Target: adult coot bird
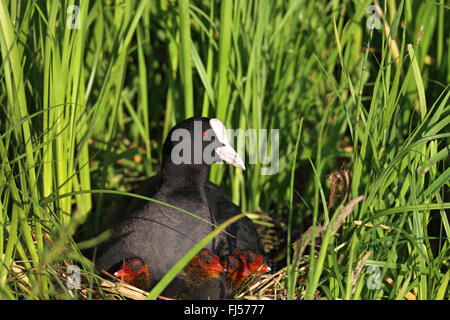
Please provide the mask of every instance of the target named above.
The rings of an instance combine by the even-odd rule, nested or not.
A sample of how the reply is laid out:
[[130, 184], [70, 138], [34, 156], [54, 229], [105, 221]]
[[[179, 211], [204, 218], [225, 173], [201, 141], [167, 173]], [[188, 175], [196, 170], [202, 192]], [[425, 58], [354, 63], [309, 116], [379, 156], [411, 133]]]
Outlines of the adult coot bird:
[[[245, 169], [243, 161], [228, 142], [224, 125], [217, 119], [195, 117], [182, 121], [170, 131], [163, 146], [163, 160], [161, 174], [149, 180], [138, 193], [143, 194], [193, 213], [202, 220], [175, 209], [153, 202], [132, 202], [129, 207], [127, 217], [117, 224], [111, 237], [99, 246], [97, 264], [104, 269], [110, 271], [116, 270], [122, 261], [134, 257], [140, 257], [151, 265], [151, 286], [158, 282], [162, 277], [182, 256], [205, 236], [213, 230], [212, 224], [218, 225], [242, 211], [233, 204], [222, 190], [208, 180], [209, 165], [222, 160], [238, 168]], [[244, 218], [231, 225], [227, 230], [232, 236], [222, 233], [205, 247], [218, 255], [232, 254], [236, 249], [250, 249], [260, 254], [264, 252], [260, 239], [251, 220]], [[179, 274], [169, 287], [168, 292], [174, 291], [184, 281]]]
[[[244, 218], [229, 226], [226, 231], [234, 236], [232, 237], [222, 234], [213, 240], [213, 244], [214, 252], [219, 255], [232, 255], [235, 249], [249, 249], [263, 255], [267, 264], [268, 260], [264, 254], [264, 248], [261, 242], [258, 234], [252, 221], [248, 218]], [[208, 180], [203, 186], [211, 215], [211, 220], [214, 224], [219, 225], [234, 216], [242, 212], [240, 208], [234, 204], [220, 187]], [[148, 202], [138, 198], [127, 198], [122, 201], [120, 208], [115, 214], [115, 218], [119, 220], [143, 208]], [[157, 174], [144, 182], [134, 193], [149, 197], [153, 197], [159, 189], [162, 181], [161, 174]]]

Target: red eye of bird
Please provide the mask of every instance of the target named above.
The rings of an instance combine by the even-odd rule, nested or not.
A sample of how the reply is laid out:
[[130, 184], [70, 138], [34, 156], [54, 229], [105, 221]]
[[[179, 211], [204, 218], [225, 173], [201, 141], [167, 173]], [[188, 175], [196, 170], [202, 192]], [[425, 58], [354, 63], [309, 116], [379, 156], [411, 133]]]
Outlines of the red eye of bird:
[[202, 132], [202, 137], [205, 138], [209, 137], [208, 136], [208, 133], [205, 131]]

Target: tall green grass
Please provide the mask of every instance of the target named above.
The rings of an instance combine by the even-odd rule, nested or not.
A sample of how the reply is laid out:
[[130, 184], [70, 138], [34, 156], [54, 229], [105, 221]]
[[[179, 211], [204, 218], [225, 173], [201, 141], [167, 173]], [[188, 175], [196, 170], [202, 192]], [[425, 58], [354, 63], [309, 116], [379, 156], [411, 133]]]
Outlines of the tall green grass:
[[[449, 142], [450, 50], [449, 9], [444, 1], [381, 1], [382, 28], [371, 31], [366, 27], [371, 1], [79, 1], [0, 1], [0, 261], [0, 297], [5, 298], [73, 298], [55, 272], [65, 259], [81, 265], [83, 273], [94, 275], [93, 267], [83, 259], [73, 238], [75, 232], [95, 236], [106, 213], [111, 212], [112, 193], [100, 190], [128, 191], [159, 170], [162, 144], [170, 127], [191, 115], [218, 117], [229, 128], [279, 129], [279, 171], [274, 175], [260, 175], [264, 164], [247, 165], [247, 171], [216, 164], [211, 167], [211, 180], [221, 185], [244, 212], [258, 213], [271, 218], [269, 227], [288, 233], [288, 239], [297, 244], [292, 250], [286, 242], [278, 252], [268, 252], [280, 266], [288, 264], [286, 286], [289, 298], [362, 299], [403, 299], [414, 296], [420, 299], [449, 299], [449, 255]], [[347, 170], [353, 183], [331, 207], [328, 202], [332, 187], [327, 178], [334, 170]], [[245, 137], [237, 137], [235, 147], [249, 154], [253, 148]], [[350, 208], [344, 204], [360, 196], [364, 198]], [[79, 22], [79, 29], [67, 28], [73, 22]], [[24, 270], [20, 279], [15, 265]], [[268, 225], [262, 217], [254, 223]], [[79, 6], [79, 11], [68, 10], [71, 5]], [[368, 285], [373, 280], [379, 280], [379, 286]], [[368, 273], [370, 266], [377, 268], [375, 273]]]

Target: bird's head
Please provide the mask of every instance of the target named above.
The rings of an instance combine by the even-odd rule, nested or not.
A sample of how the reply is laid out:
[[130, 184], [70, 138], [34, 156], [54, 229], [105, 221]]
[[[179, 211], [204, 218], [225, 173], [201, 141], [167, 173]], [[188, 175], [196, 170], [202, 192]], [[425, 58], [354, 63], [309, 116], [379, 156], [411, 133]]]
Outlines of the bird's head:
[[202, 269], [208, 274], [213, 275], [217, 275], [226, 271], [223, 266], [221, 261], [219, 257], [213, 253], [208, 249], [203, 249], [198, 253], [197, 258], [198, 256], [198, 262]]
[[163, 168], [172, 165], [191, 165], [200, 166], [198, 165], [208, 166], [214, 163], [223, 161], [234, 166], [245, 170], [244, 162], [230, 144], [227, 135], [227, 131], [223, 123], [219, 120], [214, 118], [198, 117], [192, 117], [181, 122], [171, 129], [164, 143], [163, 150]]
[[244, 262], [251, 273], [259, 272], [257, 273], [259, 274], [272, 271], [271, 270], [271, 269], [264, 261], [264, 257], [260, 254], [255, 253], [253, 250], [248, 249], [246, 250], [239, 250], [235, 251], [235, 255], [239, 256], [243, 262]]
[[132, 281], [137, 277], [144, 272], [148, 272], [148, 269], [142, 259], [138, 258], [132, 258], [125, 260], [120, 269], [115, 272], [114, 275], [115, 276], [122, 279], [127, 282], [131, 282]]

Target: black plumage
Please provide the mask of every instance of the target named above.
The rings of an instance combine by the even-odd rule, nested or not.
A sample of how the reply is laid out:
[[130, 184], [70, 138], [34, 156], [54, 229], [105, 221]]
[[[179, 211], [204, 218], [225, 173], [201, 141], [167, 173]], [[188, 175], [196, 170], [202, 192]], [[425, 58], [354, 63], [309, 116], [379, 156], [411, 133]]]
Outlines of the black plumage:
[[[225, 129], [217, 119], [203, 118], [190, 118], [180, 123], [170, 131], [163, 147], [162, 173], [151, 178], [135, 192], [181, 208], [213, 224], [218, 225], [237, 214], [241, 213], [240, 208], [234, 204], [220, 188], [208, 180], [210, 161], [200, 160], [197, 155], [211, 149], [213, 163], [222, 159], [238, 167], [245, 168], [242, 161], [230, 146], [225, 143], [221, 131]], [[111, 271], [125, 259], [132, 257], [139, 257], [148, 262], [152, 275], [151, 286], [158, 282], [162, 277], [182, 256], [205, 236], [213, 230], [213, 226], [178, 210], [156, 203], [134, 198], [129, 204], [125, 214], [120, 211], [121, 218], [114, 228], [112, 236], [98, 247], [96, 264], [102, 268]], [[235, 237], [232, 237], [222, 232], [205, 247], [218, 255], [229, 255], [237, 249], [249, 249], [264, 255], [264, 250], [254, 225], [250, 219], [244, 218], [228, 227], [226, 231]], [[181, 132], [177, 129], [186, 130], [191, 143], [190, 149], [185, 149], [180, 154], [188, 163], [177, 164], [178, 159], [174, 159], [174, 151], [179, 140], [171, 141]], [[172, 283], [172, 288], [178, 286], [182, 280], [179, 275]], [[219, 292], [216, 298], [224, 298]], [[199, 124], [201, 124], [200, 135], [198, 133]], [[170, 293], [170, 286], [165, 294]]]

